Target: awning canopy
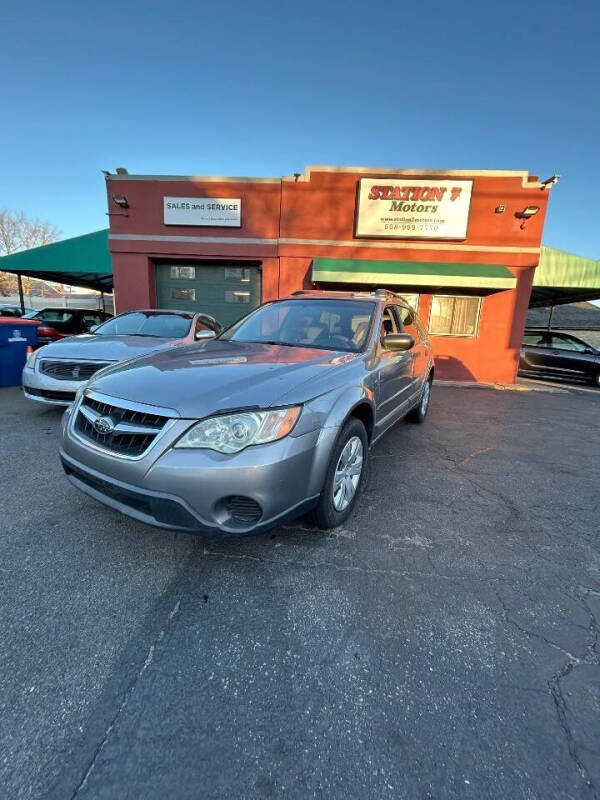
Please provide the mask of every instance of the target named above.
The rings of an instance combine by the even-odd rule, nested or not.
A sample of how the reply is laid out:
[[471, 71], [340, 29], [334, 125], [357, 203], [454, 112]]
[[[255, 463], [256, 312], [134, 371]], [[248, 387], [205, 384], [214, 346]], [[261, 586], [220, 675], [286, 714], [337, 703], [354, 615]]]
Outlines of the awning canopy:
[[600, 298], [600, 261], [590, 259], [542, 245], [539, 264], [535, 272], [530, 303], [530, 307], [538, 307], [563, 304]]
[[91, 233], [8, 255], [0, 258], [0, 270], [25, 276], [103, 291], [111, 291], [113, 287], [113, 273], [110, 253], [108, 247], [108, 228]]
[[428, 287], [488, 290], [501, 290], [514, 288], [517, 280], [506, 266], [497, 264], [417, 262], [317, 258], [313, 259], [312, 281], [385, 286], [394, 285], [401, 285], [405, 287]]

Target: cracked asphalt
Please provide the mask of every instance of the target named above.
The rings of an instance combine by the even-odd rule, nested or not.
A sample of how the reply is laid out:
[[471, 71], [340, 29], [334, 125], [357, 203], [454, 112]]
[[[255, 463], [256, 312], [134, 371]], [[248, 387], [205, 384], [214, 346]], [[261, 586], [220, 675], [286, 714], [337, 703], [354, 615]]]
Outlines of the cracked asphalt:
[[327, 535], [302, 522], [256, 537], [222, 540], [158, 531], [121, 516], [75, 491], [62, 475], [55, 446], [60, 412], [27, 404], [17, 389], [0, 389], [0, 632], [0, 785], [6, 798], [378, 798], [524, 798], [528, 799], [600, 797], [600, 541], [600, 393], [508, 392], [435, 387], [425, 426], [397, 425], [372, 451], [370, 480], [354, 517], [342, 528]]

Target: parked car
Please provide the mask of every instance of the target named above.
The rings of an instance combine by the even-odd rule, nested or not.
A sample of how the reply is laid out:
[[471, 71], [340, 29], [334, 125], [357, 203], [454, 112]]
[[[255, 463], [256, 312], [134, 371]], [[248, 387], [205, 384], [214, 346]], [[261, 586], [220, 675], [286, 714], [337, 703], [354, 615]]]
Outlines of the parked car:
[[47, 308], [39, 310], [33, 310], [22, 316], [26, 319], [38, 319], [43, 322], [38, 328], [38, 338], [39, 346], [67, 337], [87, 332], [92, 327], [112, 318], [112, 315], [99, 310], [89, 309]]
[[231, 534], [265, 530], [310, 510], [317, 525], [327, 529], [342, 524], [352, 512], [365, 478], [369, 447], [403, 416], [422, 423], [427, 413], [434, 370], [430, 342], [414, 311], [391, 292], [370, 293], [303, 292], [260, 306], [202, 348], [183, 346], [103, 370], [81, 391], [62, 419], [60, 456], [70, 482], [99, 501], [147, 523], [172, 529]]
[[600, 387], [600, 351], [573, 335], [553, 330], [531, 328], [527, 328], [524, 334], [519, 363], [519, 374], [524, 376], [558, 378], [565, 380], [588, 381]]
[[67, 405], [73, 401], [78, 388], [86, 383], [96, 372], [113, 363], [132, 359], [144, 354], [205, 338], [212, 338], [222, 331], [221, 326], [213, 317], [200, 313], [154, 309], [124, 313], [92, 328], [89, 333], [62, 339], [36, 350], [28, 356], [22, 375], [23, 390], [26, 397], [37, 402]]
[[4, 304], [0, 304], [0, 316], [17, 317], [21, 317], [25, 314], [35, 313], [35, 310], [29, 307], [25, 307], [24, 313], [20, 305]]

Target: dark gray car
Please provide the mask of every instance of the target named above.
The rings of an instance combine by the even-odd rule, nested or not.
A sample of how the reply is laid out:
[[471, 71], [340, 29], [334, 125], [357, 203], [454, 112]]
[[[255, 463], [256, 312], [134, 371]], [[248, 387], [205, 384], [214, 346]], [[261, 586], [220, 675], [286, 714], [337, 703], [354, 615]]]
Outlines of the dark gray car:
[[261, 306], [208, 344], [184, 346], [103, 370], [78, 396], [62, 418], [61, 459], [70, 480], [76, 487], [110, 506], [150, 524], [188, 531], [239, 533], [263, 530], [308, 511], [323, 529], [338, 526], [350, 515], [364, 481], [369, 447], [396, 422], [407, 414], [414, 423], [425, 420], [434, 370], [430, 343], [413, 309], [389, 291], [372, 294], [304, 292]]
[[554, 330], [527, 328], [524, 333], [519, 362], [519, 374], [530, 377], [546, 377], [564, 380], [586, 381], [600, 387], [600, 351], [581, 339], [570, 334]]

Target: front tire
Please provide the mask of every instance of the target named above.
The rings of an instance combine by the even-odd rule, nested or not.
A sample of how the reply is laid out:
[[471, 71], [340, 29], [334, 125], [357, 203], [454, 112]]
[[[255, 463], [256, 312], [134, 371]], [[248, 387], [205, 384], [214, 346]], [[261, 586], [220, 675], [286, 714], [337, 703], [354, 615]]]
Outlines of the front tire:
[[332, 451], [323, 488], [317, 505], [312, 514], [313, 521], [320, 528], [326, 530], [340, 526], [351, 514], [365, 481], [368, 455], [368, 440], [365, 428], [361, 421], [351, 417], [344, 425], [337, 439]]
[[407, 421], [417, 424], [422, 424], [425, 420], [429, 406], [433, 376], [430, 374], [425, 383], [423, 389], [418, 405], [409, 412], [406, 417]]

